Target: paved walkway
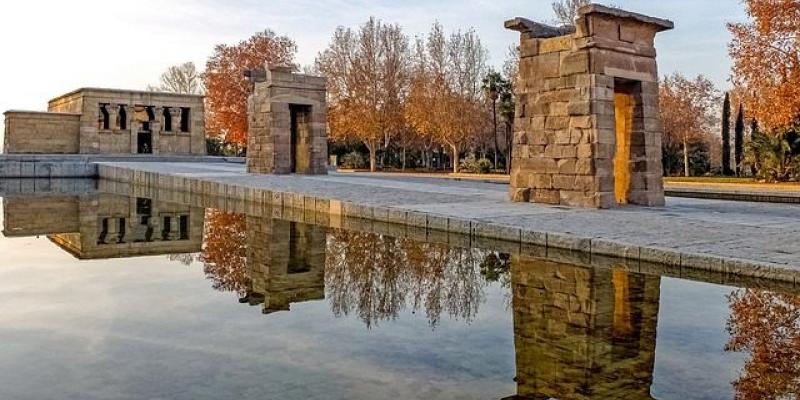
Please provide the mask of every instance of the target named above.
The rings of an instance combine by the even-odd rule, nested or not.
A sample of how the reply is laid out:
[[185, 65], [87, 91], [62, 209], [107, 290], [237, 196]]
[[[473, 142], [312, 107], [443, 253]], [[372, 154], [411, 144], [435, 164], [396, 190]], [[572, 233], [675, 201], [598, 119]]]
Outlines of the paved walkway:
[[390, 207], [541, 231], [569, 234], [589, 238], [601, 238], [642, 247], [665, 248], [683, 252], [777, 264], [800, 271], [800, 205], [790, 205], [677, 198], [667, 198], [667, 206], [659, 208], [627, 207], [614, 210], [589, 210], [536, 204], [507, 202], [506, 186], [492, 183], [368, 173], [350, 174], [335, 173], [325, 176], [275, 175], [246, 175], [243, 165], [229, 164], [176, 163], [110, 163], [117, 167], [224, 183], [338, 200], [364, 205]]

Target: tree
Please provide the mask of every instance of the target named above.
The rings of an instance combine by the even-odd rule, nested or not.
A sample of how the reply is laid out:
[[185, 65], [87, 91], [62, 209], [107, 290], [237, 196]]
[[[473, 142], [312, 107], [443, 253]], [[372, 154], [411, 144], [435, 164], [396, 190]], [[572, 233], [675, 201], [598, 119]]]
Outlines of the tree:
[[[753, 118], [750, 125], [750, 139], [748, 144], [756, 140], [760, 134], [759, 129], [759, 125], [757, 119]], [[758, 172], [755, 164], [751, 163], [748, 163], [750, 166], [752, 176], [756, 176]], [[754, 153], [752, 157], [757, 158], [760, 156]], [[747, 154], [744, 159], [747, 160]]]
[[377, 165], [377, 153], [381, 146], [388, 147], [391, 139], [405, 128], [403, 105], [408, 90], [409, 74], [409, 42], [399, 25], [384, 24], [379, 20], [371, 18], [356, 31], [340, 27], [336, 30], [327, 49], [318, 55], [316, 62], [317, 69], [328, 78], [328, 115], [331, 138], [335, 140], [358, 140], [364, 143], [370, 154], [370, 170], [375, 172]]
[[726, 92], [725, 95], [722, 110], [722, 122], [721, 126], [722, 148], [722, 173], [726, 176], [732, 175], [732, 171], [730, 165], [731, 146], [730, 143], [730, 113], [731, 115], [730, 98], [729, 93]]
[[504, 89], [500, 97], [500, 112], [504, 120], [505, 124], [506, 160], [506, 173], [510, 173], [512, 157], [513, 127], [515, 116], [515, 101], [514, 90], [518, 87], [519, 79], [519, 63], [520, 55], [518, 46], [510, 46], [503, 67], [503, 71], [508, 85]]
[[501, 74], [491, 69], [482, 82], [482, 89], [486, 95], [487, 99], [491, 101], [492, 111], [492, 119], [494, 142], [494, 168], [498, 169], [498, 158], [499, 142], [497, 126], [497, 101], [500, 96], [501, 87], [507, 86], [507, 83]]
[[744, 23], [729, 23], [728, 28], [734, 37], [729, 45], [729, 53], [733, 61], [733, 76], [734, 84], [748, 89], [745, 93], [749, 112], [766, 128], [770, 130], [786, 126], [794, 122], [800, 114], [800, 3], [796, 0], [744, 0], [749, 21]]
[[742, 165], [744, 154], [744, 131], [745, 127], [743, 106], [740, 102], [738, 109], [734, 132], [734, 146], [736, 175], [741, 176], [743, 172]]
[[677, 147], [682, 148], [683, 162], [683, 171], [685, 176], [690, 176], [690, 144], [698, 142], [709, 142], [710, 133], [715, 121], [713, 110], [715, 104], [719, 98], [718, 92], [711, 81], [699, 74], [693, 81], [678, 73], [663, 78], [660, 87], [659, 95], [660, 107], [660, 116], [664, 129], [663, 144], [666, 149]]
[[206, 211], [202, 250], [199, 259], [203, 261], [206, 277], [212, 280], [214, 289], [222, 291], [232, 291], [243, 295], [246, 291], [249, 281], [246, 274], [247, 227], [246, 214], [227, 212], [211, 209]]
[[406, 116], [409, 124], [416, 130], [436, 143], [446, 146], [450, 150], [453, 172], [458, 172], [460, 152], [469, 144], [475, 144], [488, 118], [485, 110], [481, 82], [486, 72], [487, 52], [474, 30], [453, 32], [447, 39], [440, 24], [435, 22], [426, 40], [417, 39], [414, 52], [416, 60], [413, 69]]
[[286, 36], [279, 36], [271, 30], [265, 30], [235, 45], [219, 44], [214, 48], [214, 52], [207, 62], [203, 80], [206, 90], [206, 116], [207, 132], [213, 136], [222, 136], [229, 142], [246, 145], [247, 141], [247, 98], [251, 87], [244, 76], [244, 71], [250, 69], [263, 69], [266, 64], [296, 67], [293, 61], [297, 50], [295, 43]]
[[436, 327], [443, 316], [471, 322], [477, 314], [479, 306], [485, 300], [484, 288], [489, 282], [480, 272], [481, 262], [492, 255], [498, 258], [507, 260], [509, 256], [473, 248], [468, 249], [433, 243], [424, 243], [409, 239], [361, 232], [332, 229], [328, 235], [325, 263], [325, 276], [326, 298], [330, 299], [331, 308], [335, 316], [355, 314], [369, 327], [375, 326], [382, 321], [395, 320], [406, 307], [414, 312], [424, 311], [432, 328]]
[[195, 64], [191, 62], [187, 62], [179, 65], [170, 66], [160, 77], [160, 84], [157, 86], [148, 86], [148, 91], [158, 91], [188, 94], [202, 94], [203, 90], [201, 76], [196, 69]]
[[590, 4], [590, 0], [559, 0], [552, 3], [552, 7], [556, 17], [556, 22], [562, 25], [567, 25], [571, 26], [575, 24], [575, 19], [577, 18], [578, 10], [581, 7]]
[[726, 351], [743, 352], [749, 353], [750, 357], [745, 363], [740, 376], [733, 384], [736, 400], [794, 399], [800, 391], [800, 296], [782, 293], [775, 293], [758, 289], [741, 289], [728, 295], [731, 314], [727, 324], [730, 340], [725, 347]]

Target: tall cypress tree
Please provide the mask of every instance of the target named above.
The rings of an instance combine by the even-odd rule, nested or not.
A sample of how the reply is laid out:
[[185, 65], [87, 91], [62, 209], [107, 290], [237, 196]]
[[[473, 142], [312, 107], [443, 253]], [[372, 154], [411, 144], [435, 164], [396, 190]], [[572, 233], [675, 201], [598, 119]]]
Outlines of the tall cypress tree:
[[722, 114], [722, 133], [721, 131], [722, 139], [722, 173], [726, 176], [732, 175], [732, 171], [730, 165], [731, 148], [730, 137], [730, 114], [731, 114], [729, 93], [725, 92]]
[[742, 104], [740, 103], [735, 124], [734, 137], [735, 168], [737, 177], [742, 175], [742, 163], [744, 155], [744, 131], [745, 127]]

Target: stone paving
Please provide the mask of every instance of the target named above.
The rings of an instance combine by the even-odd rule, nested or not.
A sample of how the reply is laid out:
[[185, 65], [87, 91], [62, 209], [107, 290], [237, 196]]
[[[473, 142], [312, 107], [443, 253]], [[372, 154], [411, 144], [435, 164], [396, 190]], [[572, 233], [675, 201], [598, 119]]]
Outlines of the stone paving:
[[278, 175], [261, 175], [245, 174], [243, 165], [231, 164], [178, 163], [138, 163], [107, 163], [101, 165], [101, 177], [104, 165], [124, 170], [212, 182], [222, 185], [288, 193], [406, 212], [410, 223], [412, 213], [428, 215], [428, 227], [432, 227], [433, 216], [450, 219], [449, 228], [453, 231], [453, 221], [471, 221], [473, 234], [479, 234], [488, 227], [503, 228], [509, 238], [526, 241], [526, 230], [532, 235], [547, 233], [547, 246], [597, 251], [605, 247], [627, 252], [621, 256], [639, 257], [643, 260], [654, 261], [652, 256], [656, 254], [659, 262], [736, 273], [736, 266], [768, 270], [774, 267], [784, 271], [800, 271], [800, 205], [789, 205], [678, 198], [668, 198], [665, 207], [646, 208], [634, 206], [611, 210], [593, 210], [525, 203], [512, 203], [507, 200], [507, 186], [494, 183], [415, 177], [389, 176], [383, 174], [332, 174], [325, 176]]

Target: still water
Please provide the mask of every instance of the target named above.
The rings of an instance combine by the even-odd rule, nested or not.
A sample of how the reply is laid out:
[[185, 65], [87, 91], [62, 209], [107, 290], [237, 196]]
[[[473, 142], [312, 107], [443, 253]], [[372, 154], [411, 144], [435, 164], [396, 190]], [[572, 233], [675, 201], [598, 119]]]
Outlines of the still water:
[[629, 265], [568, 264], [544, 250], [491, 244], [405, 231], [404, 227], [328, 223], [278, 210], [228, 206], [224, 200], [165, 201], [116, 188], [113, 193], [90, 189], [79, 193], [35, 193], [10, 195], [3, 199], [3, 234], [0, 238], [0, 399], [212, 399], [235, 398], [302, 399], [764, 399], [796, 398], [800, 375], [800, 297], [790, 285], [742, 280], [729, 287], [701, 274], [685, 280], [656, 267], [639, 274]]

